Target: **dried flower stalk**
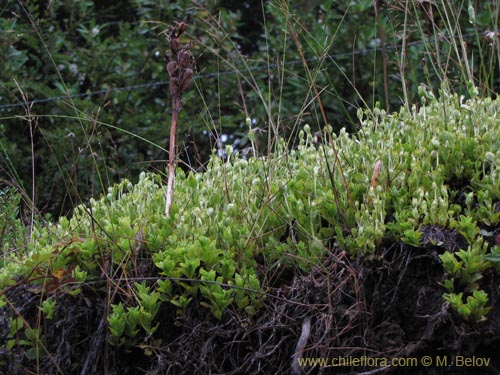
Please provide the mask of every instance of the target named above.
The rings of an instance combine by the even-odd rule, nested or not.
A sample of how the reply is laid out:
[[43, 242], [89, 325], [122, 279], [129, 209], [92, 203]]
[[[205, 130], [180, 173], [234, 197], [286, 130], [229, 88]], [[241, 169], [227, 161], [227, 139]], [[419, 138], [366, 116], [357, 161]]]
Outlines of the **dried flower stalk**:
[[191, 45], [190, 42], [181, 48], [179, 42], [179, 37], [187, 30], [188, 24], [184, 21], [169, 28], [168, 37], [170, 44], [171, 56], [166, 55], [169, 60], [166, 68], [170, 78], [170, 94], [172, 98], [172, 112], [169, 143], [168, 178], [166, 197], [165, 216], [169, 216], [173, 195], [173, 189], [175, 177], [175, 170], [177, 158], [176, 141], [176, 134], [178, 118], [181, 107], [181, 103], [182, 94], [187, 90], [191, 83], [193, 75], [193, 66], [190, 49]]

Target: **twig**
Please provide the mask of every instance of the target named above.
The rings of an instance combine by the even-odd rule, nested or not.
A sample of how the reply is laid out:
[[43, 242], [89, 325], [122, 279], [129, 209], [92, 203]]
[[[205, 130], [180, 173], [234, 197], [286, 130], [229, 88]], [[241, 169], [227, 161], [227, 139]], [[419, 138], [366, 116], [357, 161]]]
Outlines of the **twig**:
[[303, 372], [301, 368], [299, 363], [299, 359], [302, 358], [303, 353], [310, 335], [311, 323], [311, 317], [306, 317], [302, 325], [302, 330], [301, 335], [298, 341], [293, 355], [292, 368], [292, 374], [299, 375]]

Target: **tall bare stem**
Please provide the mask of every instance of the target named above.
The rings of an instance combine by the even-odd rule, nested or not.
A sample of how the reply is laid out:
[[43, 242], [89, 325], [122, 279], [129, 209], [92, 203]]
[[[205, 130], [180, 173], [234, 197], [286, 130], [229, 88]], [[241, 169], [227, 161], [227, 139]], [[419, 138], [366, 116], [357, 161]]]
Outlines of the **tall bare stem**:
[[165, 211], [165, 216], [169, 216], [171, 204], [172, 204], [175, 175], [175, 169], [177, 160], [176, 139], [176, 133], [179, 113], [181, 108], [181, 102], [182, 95], [191, 84], [193, 73], [193, 67], [190, 49], [190, 43], [180, 48], [179, 43], [179, 38], [181, 34], [185, 32], [188, 26], [186, 22], [182, 22], [169, 28], [168, 37], [170, 42], [171, 54], [167, 65], [167, 69], [170, 79], [170, 94], [172, 98], [172, 112], [169, 145], [168, 176]]

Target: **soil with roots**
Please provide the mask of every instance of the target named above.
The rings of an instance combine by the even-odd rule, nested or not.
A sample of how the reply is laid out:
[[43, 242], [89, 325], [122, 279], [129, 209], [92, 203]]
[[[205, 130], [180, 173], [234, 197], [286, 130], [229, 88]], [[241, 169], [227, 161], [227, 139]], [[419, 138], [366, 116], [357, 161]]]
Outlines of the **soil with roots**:
[[[39, 313], [40, 294], [22, 284], [8, 291], [7, 296], [12, 305], [0, 309], [0, 374], [106, 374], [110, 375], [225, 374], [500, 374], [500, 357], [497, 353], [500, 342], [500, 276], [493, 270], [488, 271], [480, 282], [480, 287], [488, 293], [491, 310], [486, 320], [477, 323], [465, 321], [444, 302], [442, 283], [446, 277], [439, 256], [446, 250], [455, 251], [464, 245], [459, 235], [433, 227], [425, 227], [422, 232], [423, 248], [415, 249], [392, 243], [384, 243], [379, 254], [357, 259], [349, 258], [343, 251], [333, 248], [323, 261], [306, 274], [280, 269], [266, 272], [268, 292], [263, 308], [251, 319], [235, 310], [228, 310], [219, 322], [197, 301], [193, 300], [185, 316], [178, 316], [173, 305], [165, 303], [158, 314], [159, 328], [154, 337], [146, 338], [142, 344], [131, 348], [117, 348], [108, 343], [106, 296], [88, 285], [78, 296], [56, 295], [57, 310], [55, 319], [46, 319]], [[38, 362], [29, 346], [20, 341], [7, 350], [7, 343], [15, 338], [8, 328], [8, 316], [20, 316], [32, 327], [39, 326], [42, 333]]]

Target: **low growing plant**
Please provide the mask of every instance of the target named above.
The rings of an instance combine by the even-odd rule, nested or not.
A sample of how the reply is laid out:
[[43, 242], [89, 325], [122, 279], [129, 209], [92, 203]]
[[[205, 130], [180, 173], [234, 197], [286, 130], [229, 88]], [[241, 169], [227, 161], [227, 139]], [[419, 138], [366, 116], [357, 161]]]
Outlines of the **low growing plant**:
[[[178, 168], [175, 194], [168, 217], [164, 216], [165, 188], [160, 175], [141, 173], [137, 185], [124, 180], [108, 189], [107, 194], [75, 208], [72, 216], [33, 230], [33, 238], [21, 253], [7, 252], [0, 270], [0, 287], [5, 291], [26, 283], [43, 294], [45, 300], [48, 293], [81, 293], [89, 287], [108, 296], [110, 341], [116, 345], [139, 345], [158, 334], [159, 310], [174, 311], [171, 321], [181, 325], [189, 314], [206, 314], [221, 321], [236, 316], [243, 321], [258, 313], [276, 271], [306, 272], [323, 262], [323, 257], [333, 249], [341, 249], [351, 256], [381, 256], [384, 243], [389, 240], [419, 251], [427, 251], [422, 242], [422, 228], [431, 226], [437, 230], [457, 230], [470, 243], [467, 249], [446, 252], [440, 257], [450, 278], [445, 283], [451, 308], [471, 311], [472, 320], [482, 319], [487, 310], [482, 283], [484, 272], [495, 265], [496, 247], [482, 238], [487, 224], [483, 219], [484, 211], [496, 206], [500, 200], [496, 179], [482, 173], [486, 162], [490, 174], [498, 174], [499, 163], [484, 157], [486, 152], [495, 153], [500, 140], [497, 123], [500, 101], [473, 97], [467, 100], [443, 91], [439, 98], [422, 90], [422, 107], [390, 114], [380, 109], [360, 113], [360, 130], [355, 137], [342, 130], [337, 135], [325, 128], [322, 138], [325, 142], [318, 145], [308, 125], [302, 128], [297, 148], [288, 151], [284, 140], [277, 140], [274, 152], [266, 157], [242, 159], [228, 146], [225, 160], [214, 154], [204, 173], [184, 173]], [[331, 172], [335, 158], [334, 149], [338, 150], [344, 176]], [[472, 195], [459, 199], [464, 177]], [[41, 309], [50, 315], [52, 302], [41, 302]], [[498, 225], [498, 218], [488, 213], [489, 225]], [[460, 305], [460, 293], [470, 299]], [[479, 197], [479, 191], [489, 191], [488, 195]]]
[[488, 300], [488, 296], [484, 291], [480, 290], [481, 291], [475, 291], [469, 296], [464, 304], [463, 297], [463, 293], [453, 294], [455, 293], [448, 293], [444, 294], [444, 299], [449, 303], [451, 307], [459, 313], [464, 319], [474, 321], [472, 322], [477, 322], [486, 320], [486, 314], [492, 309], [487, 306]]

